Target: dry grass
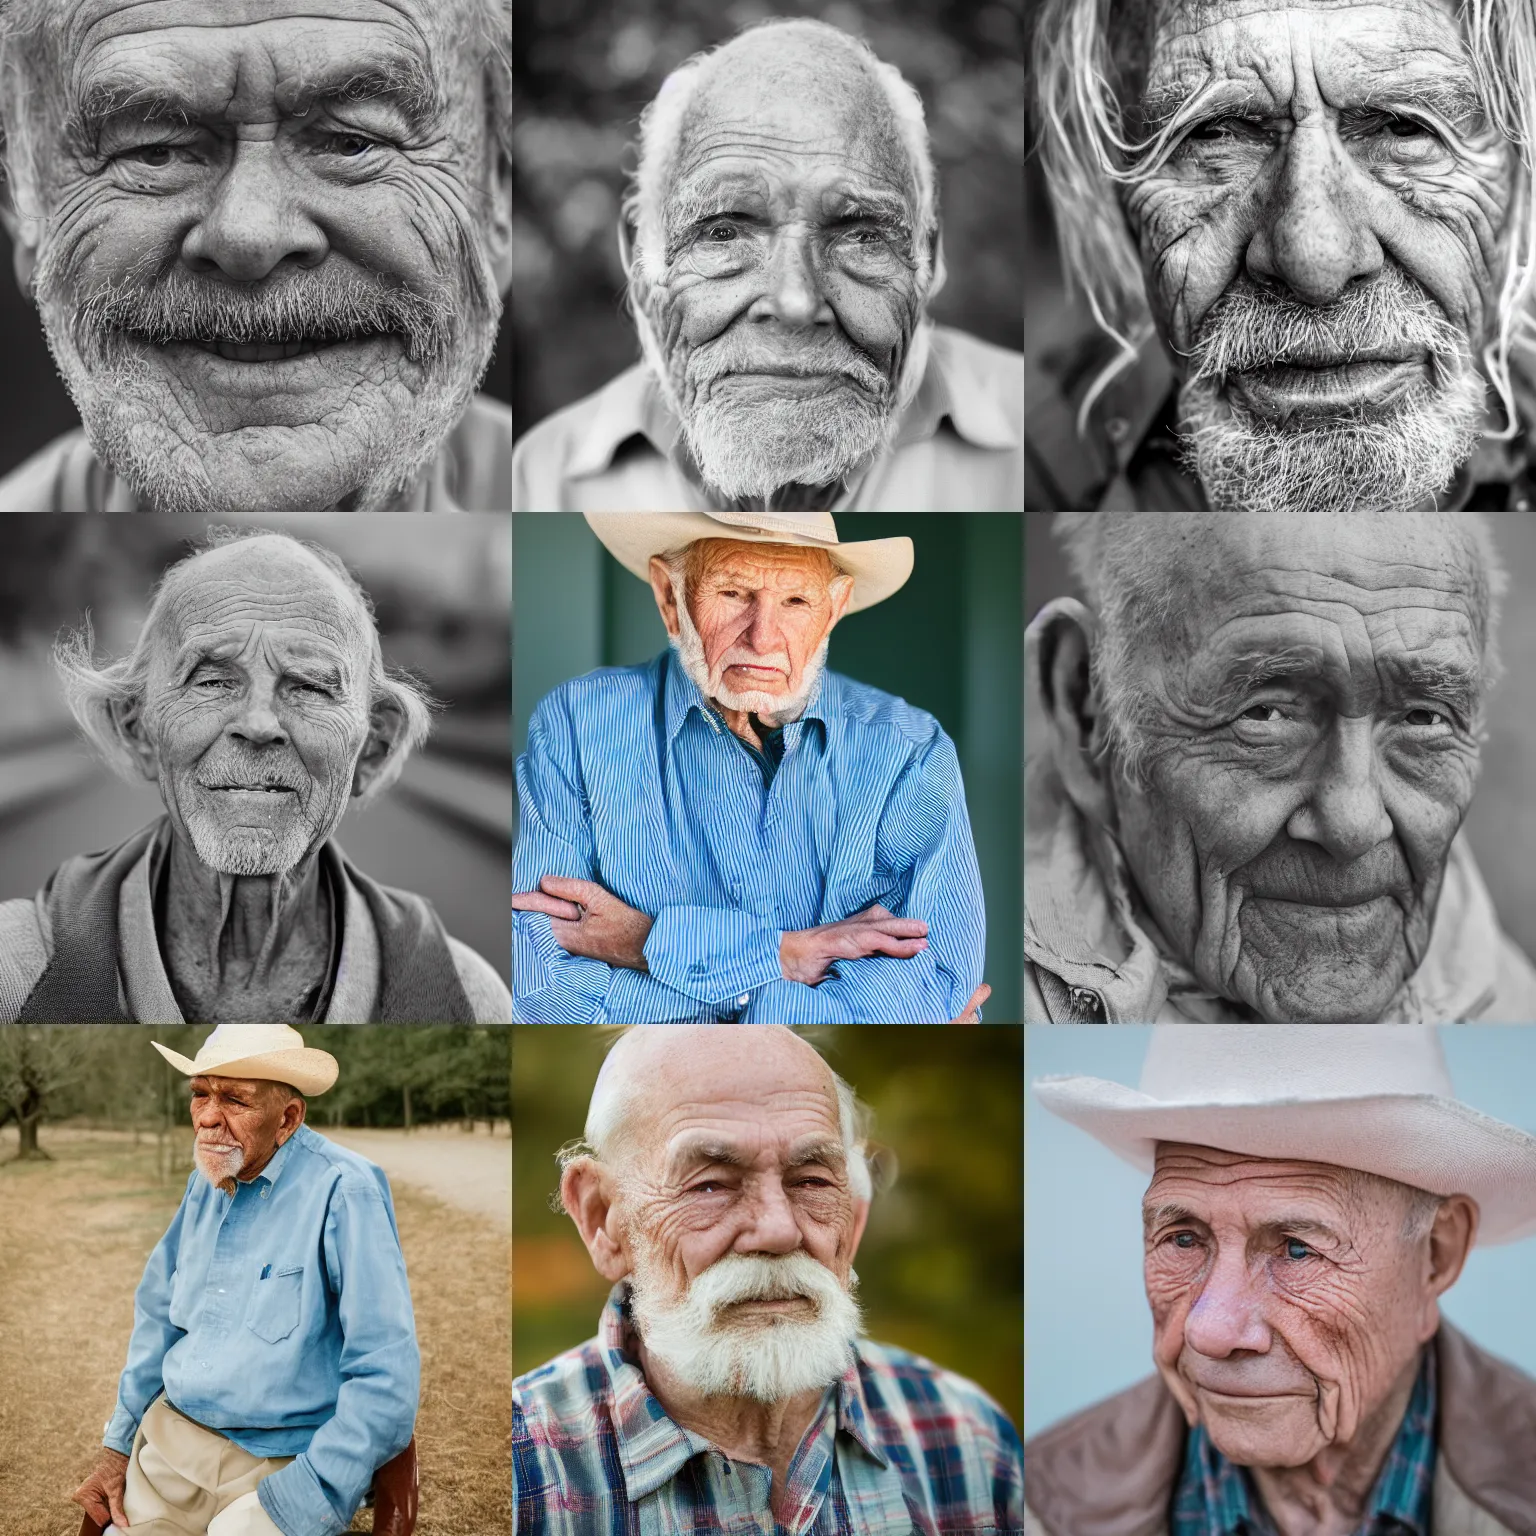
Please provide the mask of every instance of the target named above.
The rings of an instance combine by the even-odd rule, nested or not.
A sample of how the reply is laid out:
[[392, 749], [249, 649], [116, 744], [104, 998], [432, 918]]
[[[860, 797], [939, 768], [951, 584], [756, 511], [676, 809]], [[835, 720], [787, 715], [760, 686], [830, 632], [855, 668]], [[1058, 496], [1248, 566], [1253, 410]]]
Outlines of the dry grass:
[[[132, 1296], [148, 1254], [168, 1223], [182, 1188], [182, 1175], [159, 1181], [155, 1145], [117, 1134], [44, 1132], [53, 1163], [0, 1162], [0, 1526], [5, 1536], [78, 1536], [79, 1510], [66, 1501], [93, 1461], [111, 1407], [132, 1321]], [[411, 1283], [423, 1361], [422, 1399], [416, 1430], [423, 1486], [418, 1536], [500, 1536], [510, 1529], [510, 1346], [508, 1312], [509, 1239], [496, 1226], [398, 1186], [395, 1205]], [[15, 1133], [0, 1137], [0, 1159], [14, 1157]], [[351, 1529], [368, 1531], [372, 1515], [364, 1512]]]

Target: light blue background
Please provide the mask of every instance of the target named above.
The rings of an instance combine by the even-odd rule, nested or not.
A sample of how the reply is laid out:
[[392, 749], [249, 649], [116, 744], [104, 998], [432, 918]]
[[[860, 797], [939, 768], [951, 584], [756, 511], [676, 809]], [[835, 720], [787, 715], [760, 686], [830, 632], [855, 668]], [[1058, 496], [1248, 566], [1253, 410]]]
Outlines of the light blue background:
[[[1030, 1094], [1026, 1101], [1026, 1222], [1025, 1435], [1029, 1435], [1151, 1373], [1151, 1323], [1143, 1289], [1139, 1210], [1148, 1177], [1116, 1157], [1085, 1133], [1043, 1110]], [[1536, 1237], [1521, 1242], [1474, 1250], [1459, 1280], [1442, 1302], [1442, 1314], [1481, 1345], [1536, 1376]], [[1453, 1026], [1440, 1031], [1458, 1097], [1485, 1113], [1536, 1134], [1536, 1026]], [[1151, 1029], [1136, 1027], [1080, 1027], [1041, 1025], [1026, 1028], [1027, 1081], [1059, 1073], [1097, 1076], [1136, 1085]]]

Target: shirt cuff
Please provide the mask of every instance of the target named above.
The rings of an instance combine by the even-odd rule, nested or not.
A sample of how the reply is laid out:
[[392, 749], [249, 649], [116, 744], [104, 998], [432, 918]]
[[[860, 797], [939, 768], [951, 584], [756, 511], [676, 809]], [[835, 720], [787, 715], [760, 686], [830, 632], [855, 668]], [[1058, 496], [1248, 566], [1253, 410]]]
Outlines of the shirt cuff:
[[696, 1000], [724, 1007], [745, 1007], [753, 990], [784, 977], [779, 953], [782, 931], [753, 912], [693, 906], [668, 906], [657, 915], [643, 948], [650, 975], [670, 988]]
[[339, 1520], [306, 1458], [301, 1456], [261, 1481], [257, 1490], [261, 1506], [285, 1536], [339, 1536], [351, 1522], [351, 1515]]
[[106, 1447], [125, 1455], [131, 1455], [133, 1442], [139, 1421], [119, 1403], [105, 1426], [102, 1443]]

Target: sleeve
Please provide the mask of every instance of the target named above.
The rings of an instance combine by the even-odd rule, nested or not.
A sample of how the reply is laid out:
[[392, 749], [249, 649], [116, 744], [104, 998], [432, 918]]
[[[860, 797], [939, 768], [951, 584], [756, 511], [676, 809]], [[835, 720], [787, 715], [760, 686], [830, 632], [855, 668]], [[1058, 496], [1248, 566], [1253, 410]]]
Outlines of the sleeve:
[[742, 1021], [793, 1024], [834, 1023], [938, 1023], [955, 1019], [983, 978], [985, 939], [984, 899], [957, 756], [950, 738], [937, 729], [933, 739], [905, 770], [886, 803], [876, 841], [878, 861], [897, 875], [896, 886], [905, 894], [890, 907], [896, 915], [921, 919], [929, 925], [928, 948], [906, 959], [880, 955], [837, 962], [825, 979], [813, 987], [784, 979], [763, 987], [754, 997]]
[[184, 1333], [170, 1321], [171, 1295], [188, 1195], [199, 1175], [193, 1172], [171, 1224], [149, 1257], [134, 1298], [134, 1323], [124, 1369], [120, 1375], [117, 1402], [103, 1435], [103, 1444], [125, 1455], [130, 1454], [137, 1427], [148, 1407], [163, 1390], [163, 1364], [166, 1354]]
[[[664, 978], [569, 954], [555, 940], [548, 917], [539, 913], [512, 913], [513, 1021], [527, 1024], [712, 1022], [712, 1004], [734, 995], [734, 974], [721, 991], [695, 985], [685, 992], [667, 981], [688, 976], [693, 946], [702, 930], [690, 930], [685, 914], [707, 910], [675, 907], [660, 914], [645, 948], [650, 966], [653, 940]], [[513, 890], [533, 891], [544, 876], [598, 879], [589, 810], [578, 764], [573, 725], [558, 693], [542, 701], [531, 719], [527, 749], [518, 761], [519, 834], [513, 860]], [[778, 974], [776, 934], [773, 938], [774, 974]], [[763, 941], [758, 935], [758, 970]]]
[[343, 1340], [339, 1363], [340, 1381], [335, 1412], [316, 1432], [307, 1450], [259, 1484], [260, 1505], [287, 1536], [335, 1536], [346, 1529], [368, 1490], [375, 1470], [403, 1450], [412, 1436], [420, 1389], [420, 1359], [405, 1265], [387, 1189], [345, 1174], [333, 1194], [325, 1222], [323, 1246], [328, 1282], [334, 1294]]

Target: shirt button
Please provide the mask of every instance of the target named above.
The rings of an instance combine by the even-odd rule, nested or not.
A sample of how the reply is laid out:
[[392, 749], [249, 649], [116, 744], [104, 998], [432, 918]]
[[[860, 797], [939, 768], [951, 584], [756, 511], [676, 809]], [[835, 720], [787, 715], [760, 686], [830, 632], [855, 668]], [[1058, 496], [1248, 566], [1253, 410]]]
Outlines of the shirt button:
[[737, 1005], [743, 1007], [747, 1005], [750, 999], [750, 994], [744, 994], [737, 998]]

